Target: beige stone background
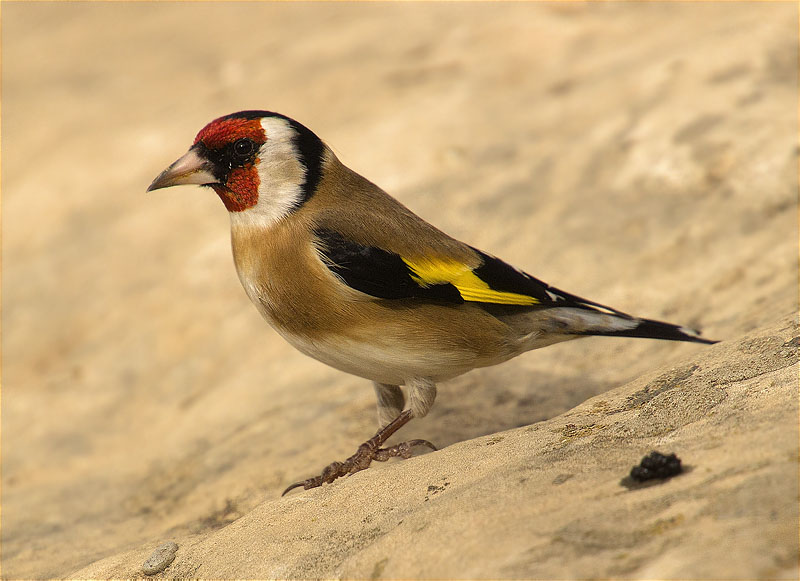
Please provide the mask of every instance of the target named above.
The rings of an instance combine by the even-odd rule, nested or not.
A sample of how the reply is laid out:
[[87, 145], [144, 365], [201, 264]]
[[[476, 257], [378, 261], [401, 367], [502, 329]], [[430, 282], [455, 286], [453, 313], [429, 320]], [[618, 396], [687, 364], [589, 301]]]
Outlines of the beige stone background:
[[[2, 4], [2, 577], [136, 577], [152, 549], [172, 539], [180, 546], [166, 577], [706, 578], [796, 577], [798, 546], [797, 312], [798, 10], [795, 3], [569, 3], [457, 4], [77, 3]], [[212, 192], [190, 187], [144, 194], [153, 177], [185, 150], [202, 125], [220, 115], [248, 107], [280, 111], [310, 126], [350, 165], [446, 231], [571, 292], [641, 315], [692, 325], [723, 342], [712, 346], [595, 337], [530, 353], [499, 367], [473, 372], [442, 385], [432, 414], [406, 427], [399, 436], [434, 440], [443, 450], [371, 469], [316, 490], [278, 497], [285, 486], [347, 456], [375, 429], [371, 385], [306, 359], [265, 326], [241, 290], [231, 262], [227, 214]], [[691, 470], [663, 484], [629, 491], [619, 481], [651, 449], [677, 453]]]

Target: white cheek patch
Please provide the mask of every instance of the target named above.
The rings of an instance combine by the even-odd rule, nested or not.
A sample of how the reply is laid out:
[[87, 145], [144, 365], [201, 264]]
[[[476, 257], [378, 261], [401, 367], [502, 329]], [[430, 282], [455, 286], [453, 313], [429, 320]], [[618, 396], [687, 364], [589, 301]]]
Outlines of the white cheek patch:
[[243, 211], [231, 213], [231, 219], [234, 224], [261, 226], [270, 226], [286, 216], [299, 205], [302, 199], [306, 169], [299, 160], [294, 140], [297, 134], [284, 119], [267, 117], [260, 121], [268, 139], [259, 149], [257, 168], [259, 176], [258, 201], [255, 206]]

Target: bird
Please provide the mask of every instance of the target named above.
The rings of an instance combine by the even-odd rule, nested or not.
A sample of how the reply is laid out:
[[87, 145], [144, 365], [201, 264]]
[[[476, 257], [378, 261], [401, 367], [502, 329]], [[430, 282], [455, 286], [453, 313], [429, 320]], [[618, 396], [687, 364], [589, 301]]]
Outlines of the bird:
[[430, 441], [416, 439], [383, 448], [385, 441], [413, 418], [425, 417], [436, 399], [438, 384], [476, 368], [498, 365], [528, 351], [564, 341], [590, 336], [633, 337], [713, 344], [691, 328], [638, 317], [555, 288], [494, 256], [449, 236], [420, 217], [369, 180], [347, 167], [314, 132], [288, 116], [270, 111], [246, 110], [216, 118], [199, 131], [188, 151], [153, 180], [147, 191], [181, 185], [197, 185], [213, 189], [229, 212], [234, 265], [244, 290], [261, 315], [285, 340], [301, 352], [336, 369], [372, 381], [377, 401], [378, 431], [345, 460], [328, 464], [319, 475], [292, 484], [282, 494], [296, 488], [311, 489], [393, 457], [410, 458], [415, 447], [436, 448]]

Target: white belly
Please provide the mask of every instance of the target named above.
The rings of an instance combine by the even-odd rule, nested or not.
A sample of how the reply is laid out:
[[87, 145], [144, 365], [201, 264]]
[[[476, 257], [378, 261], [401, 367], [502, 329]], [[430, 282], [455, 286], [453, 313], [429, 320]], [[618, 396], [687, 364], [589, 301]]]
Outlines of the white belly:
[[456, 358], [454, 354], [420, 349], [413, 349], [406, 345], [397, 345], [389, 346], [367, 341], [357, 341], [347, 337], [334, 337], [310, 340], [275, 329], [293, 346], [301, 352], [338, 370], [376, 382], [394, 385], [401, 385], [413, 378], [425, 378], [437, 382], [449, 379], [462, 374], [472, 369], [475, 365], [463, 358]]
[[394, 385], [402, 385], [414, 378], [422, 378], [437, 382], [456, 377], [476, 367], [494, 364], [506, 360], [517, 353], [508, 352], [490, 361], [477, 361], [477, 353], [467, 348], [445, 345], [423, 337], [408, 338], [395, 328], [394, 334], [387, 325], [356, 330], [351, 327], [344, 334], [324, 333], [315, 330], [308, 334], [297, 334], [275, 323], [270, 316], [270, 298], [265, 288], [253, 283], [254, 278], [240, 274], [240, 278], [247, 294], [264, 318], [284, 339], [301, 352], [336, 369], [376, 382]]

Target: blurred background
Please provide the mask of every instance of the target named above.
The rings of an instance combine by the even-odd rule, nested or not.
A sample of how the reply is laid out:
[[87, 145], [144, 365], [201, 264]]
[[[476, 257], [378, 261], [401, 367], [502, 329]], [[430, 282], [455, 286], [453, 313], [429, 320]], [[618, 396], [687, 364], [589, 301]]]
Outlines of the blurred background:
[[[240, 287], [230, 257], [228, 216], [213, 192], [189, 187], [144, 194], [151, 180], [189, 147], [197, 131], [217, 116], [244, 109], [267, 109], [290, 115], [316, 132], [349, 165], [445, 231], [563, 289], [629, 312], [699, 327], [711, 338], [729, 339], [774, 321], [797, 309], [797, 6], [791, 3], [514, 3], [510, 4], [122, 3], [3, 3], [2, 10], [2, 429], [2, 561], [6, 578], [61, 576], [104, 556], [168, 535], [179, 537], [220, 527], [354, 450], [375, 428], [374, 397], [369, 383], [325, 367], [295, 352], [262, 321]], [[497, 368], [476, 371], [442, 385], [433, 412], [400, 434], [447, 444], [556, 416], [590, 397], [695, 351], [699, 346], [616, 339], [588, 339], [531, 353]]]

